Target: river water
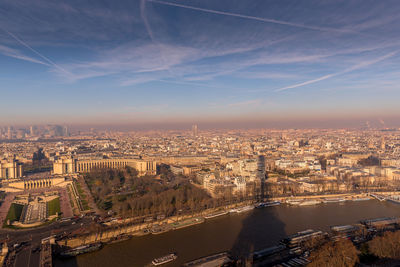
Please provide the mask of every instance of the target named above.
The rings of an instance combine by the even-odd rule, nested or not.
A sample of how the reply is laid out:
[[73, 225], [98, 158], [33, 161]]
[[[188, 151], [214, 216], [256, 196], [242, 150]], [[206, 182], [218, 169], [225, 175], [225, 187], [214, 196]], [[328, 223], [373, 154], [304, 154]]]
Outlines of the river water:
[[307, 229], [329, 230], [330, 226], [356, 223], [364, 219], [393, 216], [400, 217], [400, 205], [389, 202], [380, 202], [376, 200], [354, 202], [334, 203], [298, 207], [283, 205], [261, 209], [257, 209], [241, 214], [231, 214], [208, 220], [204, 223], [190, 227], [157, 235], [150, 235], [139, 237], [135, 237], [130, 240], [106, 246], [99, 251], [82, 255], [67, 261], [56, 261], [54, 266], [78, 266], [82, 267], [91, 266], [146, 266], [155, 258], [174, 252], [178, 254], [178, 260], [162, 266], [180, 266], [185, 262], [208, 255], [224, 251], [230, 251], [235, 255], [246, 255], [250, 252], [274, 245], [285, 236]]

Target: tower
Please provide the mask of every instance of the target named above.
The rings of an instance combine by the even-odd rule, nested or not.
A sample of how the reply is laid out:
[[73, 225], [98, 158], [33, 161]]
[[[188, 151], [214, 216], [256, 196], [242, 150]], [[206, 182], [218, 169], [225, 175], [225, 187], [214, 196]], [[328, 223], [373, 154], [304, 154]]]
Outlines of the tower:
[[192, 125], [192, 135], [195, 137], [199, 136], [198, 135], [198, 128], [197, 124], [193, 124], [195, 125]]

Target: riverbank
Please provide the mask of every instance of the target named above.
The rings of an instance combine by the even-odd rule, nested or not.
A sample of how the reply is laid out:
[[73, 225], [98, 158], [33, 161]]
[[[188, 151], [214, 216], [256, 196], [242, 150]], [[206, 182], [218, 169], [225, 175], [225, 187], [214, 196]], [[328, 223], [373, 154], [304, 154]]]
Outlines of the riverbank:
[[153, 259], [176, 251], [179, 257], [174, 263], [167, 266], [180, 266], [186, 262], [225, 251], [229, 251], [236, 255], [262, 249], [274, 245], [287, 236], [306, 229], [312, 229], [324, 231], [329, 231], [331, 226], [357, 223], [361, 220], [384, 217], [400, 217], [400, 210], [398, 205], [390, 202], [380, 202], [376, 200], [368, 201], [347, 201], [343, 203], [333, 203], [310, 206], [297, 206], [283, 205], [254, 210], [239, 214], [233, 213], [211, 219], [192, 227], [187, 227], [157, 235], [148, 234], [143, 236], [137, 236], [125, 242], [105, 246], [97, 252], [81, 255], [75, 259], [67, 261], [60, 261], [54, 266], [78, 266], [82, 267], [91, 266], [145, 266]]
[[[236, 203], [222, 207], [210, 209], [201, 212], [188, 215], [179, 215], [152, 222], [137, 224], [131, 224], [134, 218], [110, 221], [111, 222], [103, 223], [109, 228], [95, 233], [90, 233], [72, 238], [65, 239], [57, 242], [59, 246], [64, 246], [72, 248], [92, 243], [101, 242], [106, 243], [120, 235], [142, 236], [149, 234], [159, 234], [174, 230], [199, 224], [204, 222], [206, 217], [213, 217], [213, 214], [220, 213], [225, 214], [229, 211], [235, 208], [254, 204], [254, 202], [248, 201]], [[359, 199], [365, 199], [370, 196], [366, 193], [353, 194], [351, 193], [345, 193], [341, 194], [322, 195], [302, 196], [278, 197], [269, 199], [272, 201], [278, 201], [284, 203], [289, 203], [292, 201], [320, 200], [321, 203], [325, 199], [339, 198], [348, 201], [353, 201]], [[390, 195], [396, 192], [380, 192], [380, 194]]]

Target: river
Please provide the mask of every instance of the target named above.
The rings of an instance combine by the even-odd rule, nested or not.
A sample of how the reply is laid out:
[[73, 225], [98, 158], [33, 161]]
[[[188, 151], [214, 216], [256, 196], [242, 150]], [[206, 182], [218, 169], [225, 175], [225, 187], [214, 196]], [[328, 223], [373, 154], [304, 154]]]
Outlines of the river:
[[286, 236], [307, 229], [316, 229], [328, 231], [330, 226], [356, 223], [364, 219], [395, 216], [400, 218], [400, 205], [389, 202], [380, 202], [376, 200], [354, 202], [334, 203], [298, 207], [283, 205], [261, 209], [257, 209], [241, 214], [231, 214], [208, 220], [204, 223], [190, 227], [157, 235], [150, 235], [139, 237], [135, 237], [130, 240], [106, 246], [97, 252], [81, 255], [76, 258], [65, 261], [55, 260], [55, 266], [77, 266], [81, 267], [92, 266], [144, 266], [150, 263], [153, 258], [159, 257], [176, 251], [178, 255], [178, 260], [162, 266], [180, 266], [185, 262], [211, 254], [224, 251], [230, 251], [235, 255], [246, 255], [252, 251], [261, 249], [273, 245]]

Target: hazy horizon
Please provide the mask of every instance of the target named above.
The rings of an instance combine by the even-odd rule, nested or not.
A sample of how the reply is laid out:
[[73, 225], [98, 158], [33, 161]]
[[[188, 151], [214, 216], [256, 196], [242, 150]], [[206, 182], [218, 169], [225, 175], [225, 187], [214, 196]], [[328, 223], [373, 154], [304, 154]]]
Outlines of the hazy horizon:
[[400, 128], [400, 117], [392, 117], [383, 119], [382, 117], [376, 118], [349, 118], [345, 120], [341, 118], [330, 118], [308, 119], [300, 118], [296, 119], [270, 120], [230, 120], [200, 121], [160, 122], [134, 123], [66, 123], [61, 121], [37, 123], [13, 124], [0, 124], [0, 127], [13, 126], [17, 128], [28, 127], [32, 125], [37, 125], [41, 126], [50, 125], [68, 125], [71, 129], [86, 130], [92, 128], [100, 130], [140, 131], [155, 130], [191, 130], [192, 124], [198, 124], [199, 130], [226, 129], [238, 130], [243, 129], [331, 129], [365, 129], [369, 128], [374, 129]]

